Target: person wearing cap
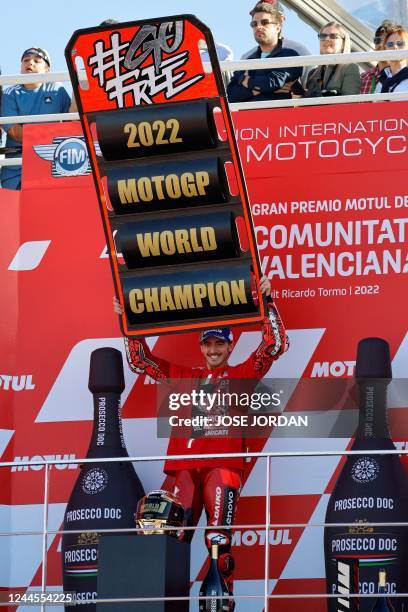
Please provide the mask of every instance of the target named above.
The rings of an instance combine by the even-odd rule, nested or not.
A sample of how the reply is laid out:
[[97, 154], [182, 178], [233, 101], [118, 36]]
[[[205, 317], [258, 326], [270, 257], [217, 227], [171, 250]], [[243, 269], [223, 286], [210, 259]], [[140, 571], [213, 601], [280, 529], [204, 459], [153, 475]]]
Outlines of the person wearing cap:
[[[289, 67], [284, 68], [238, 71], [234, 73], [227, 89], [228, 97], [230, 102], [249, 102], [291, 98], [291, 85], [298, 81], [302, 75], [302, 67]], [[248, 55], [246, 59], [264, 59], [295, 56], [299, 56], [298, 52], [287, 46], [282, 36], [283, 14], [279, 9], [268, 2], [259, 2], [250, 13], [251, 19], [250, 25], [258, 46], [252, 54]]]
[[[360, 93], [364, 94], [375, 93], [378, 83], [382, 84], [391, 74], [391, 70], [387, 61], [380, 61], [368, 70], [362, 73], [360, 77], [361, 83]], [[375, 47], [375, 51], [384, 51], [385, 49], [384, 42], [387, 35], [396, 24], [389, 20], [384, 20], [376, 29], [373, 41]]]
[[[8, 116], [50, 114], [69, 112], [71, 99], [63, 86], [59, 83], [50, 83], [34, 82], [23, 84], [14, 85], [5, 89], [2, 102], [2, 116]], [[37, 47], [30, 47], [23, 52], [21, 60], [21, 74], [41, 74], [50, 71], [50, 58], [47, 50]], [[4, 124], [3, 129], [7, 132], [6, 148], [11, 148], [15, 151], [6, 153], [6, 157], [20, 157], [23, 138], [23, 124]], [[1, 169], [1, 183], [3, 188], [14, 189], [21, 189], [21, 166], [8, 166]]]
[[[231, 553], [231, 531], [217, 526], [232, 525], [240, 492], [245, 461], [243, 457], [211, 458], [202, 459], [187, 458], [191, 455], [225, 453], [244, 453], [248, 451], [245, 439], [224, 429], [216, 432], [204, 425], [188, 429], [189, 438], [177, 436], [170, 437], [167, 453], [169, 459], [165, 462], [164, 471], [168, 476], [164, 488], [172, 488], [172, 493], [178, 495], [186, 511], [189, 526], [196, 526], [204, 506], [207, 517], [207, 523], [214, 527], [205, 533], [205, 544], [210, 551], [212, 542], [219, 545], [219, 568], [232, 595], [233, 578], [232, 574], [234, 565]], [[178, 365], [152, 354], [143, 338], [125, 338], [127, 358], [132, 371], [147, 375], [157, 381], [191, 379], [184, 382], [187, 386], [191, 383], [194, 389], [207, 389], [228, 391], [229, 379], [246, 379], [259, 380], [267, 374], [272, 365], [288, 348], [288, 341], [283, 324], [276, 307], [270, 297], [271, 289], [270, 281], [263, 275], [260, 284], [260, 290], [268, 298], [268, 314], [262, 324], [262, 338], [258, 347], [244, 362], [233, 366], [229, 365], [229, 359], [234, 347], [233, 332], [228, 328], [214, 328], [203, 331], [199, 336], [200, 348], [204, 363], [200, 368]], [[119, 301], [114, 297], [114, 311], [121, 315], [123, 311]], [[193, 537], [193, 530], [185, 530], [183, 537], [186, 541]], [[172, 461], [171, 455], [186, 455], [187, 459]], [[218, 406], [214, 410], [224, 411], [230, 407]], [[230, 610], [234, 609], [231, 599]], [[207, 414], [205, 405], [202, 411]]]

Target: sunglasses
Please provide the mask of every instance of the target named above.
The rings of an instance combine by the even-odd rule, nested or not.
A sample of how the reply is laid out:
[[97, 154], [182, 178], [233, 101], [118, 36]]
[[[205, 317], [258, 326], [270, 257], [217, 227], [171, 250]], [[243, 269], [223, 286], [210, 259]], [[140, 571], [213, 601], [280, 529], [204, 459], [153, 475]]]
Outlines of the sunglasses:
[[263, 19], [259, 20], [254, 20], [250, 22], [250, 27], [253, 28], [257, 27], [259, 25], [266, 26], [272, 24], [277, 25], [277, 23], [275, 22], [273, 22], [267, 19]]
[[328, 39], [332, 40], [343, 39], [345, 38], [339, 34], [333, 33], [319, 33], [318, 36], [319, 40], [324, 40]]
[[401, 48], [405, 47], [405, 41], [401, 40], [397, 41], [389, 41], [385, 42], [385, 47], [389, 48], [390, 49], [394, 48], [396, 46], [397, 48]]

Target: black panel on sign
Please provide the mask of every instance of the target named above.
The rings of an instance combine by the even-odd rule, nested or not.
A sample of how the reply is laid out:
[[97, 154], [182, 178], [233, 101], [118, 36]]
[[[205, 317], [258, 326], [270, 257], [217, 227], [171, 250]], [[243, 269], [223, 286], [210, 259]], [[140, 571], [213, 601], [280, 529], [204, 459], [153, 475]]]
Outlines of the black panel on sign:
[[237, 257], [241, 254], [234, 216], [230, 211], [209, 214], [185, 215], [181, 216], [126, 223], [121, 226], [116, 236], [118, 246], [128, 268], [134, 268], [200, 261]]
[[225, 263], [214, 266], [203, 267], [198, 270], [146, 275], [128, 276], [123, 278], [123, 289], [126, 313], [130, 324], [157, 323], [169, 321], [182, 321], [188, 319], [200, 317], [221, 317], [256, 312], [256, 307], [253, 301], [250, 283], [250, 266], [246, 264], [230, 264]]
[[227, 186], [223, 163], [216, 157], [181, 160], [174, 162], [143, 164], [120, 166], [107, 166], [107, 172], [109, 196], [115, 212], [119, 214], [125, 213], [150, 212], [158, 210], [166, 210], [187, 206], [195, 206], [226, 201], [227, 195]]
[[214, 148], [217, 144], [218, 138], [212, 109], [207, 101], [199, 101], [169, 104], [98, 113], [96, 117], [96, 125], [98, 141], [104, 158], [109, 161], [147, 156], [171, 154], [177, 152]]

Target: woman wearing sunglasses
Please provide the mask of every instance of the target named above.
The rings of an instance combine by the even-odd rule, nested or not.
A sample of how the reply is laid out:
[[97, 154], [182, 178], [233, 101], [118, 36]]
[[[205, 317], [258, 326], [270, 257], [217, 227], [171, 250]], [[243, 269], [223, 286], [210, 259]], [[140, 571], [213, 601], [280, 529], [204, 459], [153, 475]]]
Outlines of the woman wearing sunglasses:
[[[381, 84], [392, 74], [389, 65], [389, 61], [380, 60], [380, 61], [361, 74], [361, 85], [360, 94], [371, 94], [377, 91], [381, 91]], [[397, 24], [389, 20], [385, 20], [377, 27], [373, 40], [375, 51], [384, 51], [385, 49], [384, 42], [387, 35]]]
[[[308, 78], [306, 97], [310, 97], [336, 95], [351, 95], [360, 93], [360, 74], [358, 66], [355, 64], [325, 65], [319, 66], [311, 72]], [[330, 22], [322, 28], [318, 34], [321, 54], [330, 54], [349, 53], [351, 50], [351, 43], [349, 34], [342, 25], [336, 22]]]
[[[408, 92], [408, 57], [405, 57], [399, 60], [394, 60], [390, 61], [390, 65], [392, 76], [383, 83], [381, 91], [383, 93], [394, 92]], [[408, 31], [401, 26], [395, 26], [387, 35], [384, 42], [385, 50], [399, 50], [408, 49]]]

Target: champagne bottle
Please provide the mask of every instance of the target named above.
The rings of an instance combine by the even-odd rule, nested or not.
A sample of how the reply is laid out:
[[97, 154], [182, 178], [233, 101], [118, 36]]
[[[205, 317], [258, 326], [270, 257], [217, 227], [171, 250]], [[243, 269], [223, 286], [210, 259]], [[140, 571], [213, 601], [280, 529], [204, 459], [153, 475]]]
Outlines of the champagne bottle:
[[[339, 594], [339, 598], [328, 598], [328, 608], [330, 612], [353, 609], [354, 598], [346, 598], [347, 593], [352, 591], [351, 579], [345, 579], [345, 573], [338, 571], [338, 566], [346, 565], [352, 559], [358, 560], [359, 600], [360, 612], [370, 612], [375, 601], [369, 595], [376, 594], [378, 573], [381, 567], [387, 566], [387, 590], [389, 594], [407, 592], [407, 528], [390, 526], [372, 527], [366, 523], [381, 523], [406, 522], [408, 518], [408, 480], [398, 455], [372, 455], [369, 451], [395, 449], [389, 434], [386, 411], [386, 391], [392, 375], [389, 348], [387, 341], [377, 338], [365, 338], [358, 345], [355, 377], [359, 393], [359, 423], [352, 449], [365, 451], [363, 455], [347, 457], [329, 500], [326, 515], [326, 523], [348, 523], [349, 527], [325, 527], [324, 539], [326, 574], [328, 594]], [[397, 612], [402, 612], [404, 601], [400, 598], [394, 598], [393, 604]]]
[[[200, 589], [200, 596], [207, 597], [217, 597], [228, 596], [228, 590], [224, 580], [218, 568], [218, 545], [214, 544], [211, 547], [211, 554], [210, 567]], [[204, 599], [199, 601], [199, 608], [200, 612], [227, 612], [229, 609], [229, 599], [213, 599]]]
[[[64, 530], [84, 530], [84, 533], [64, 534], [62, 538], [63, 590], [76, 592], [76, 601], [83, 604], [80, 609], [90, 612], [96, 611], [96, 604], [88, 603], [89, 599], [95, 598], [97, 594], [98, 550], [98, 529], [135, 528], [134, 515], [138, 501], [144, 494], [142, 486], [130, 462], [117, 462], [113, 463], [87, 463], [81, 466], [81, 472], [73, 488], [64, 516]], [[94, 423], [87, 458], [127, 457], [120, 415], [120, 395], [124, 389], [124, 380], [122, 354], [115, 349], [106, 347], [93, 351], [90, 362], [89, 387], [94, 399]]]
[[[391, 603], [388, 597], [378, 597], [371, 611], [372, 612], [395, 612], [395, 609]], [[386, 591], [386, 573], [384, 570], [380, 570], [379, 574], [378, 587], [378, 591], [379, 595], [385, 595]]]

